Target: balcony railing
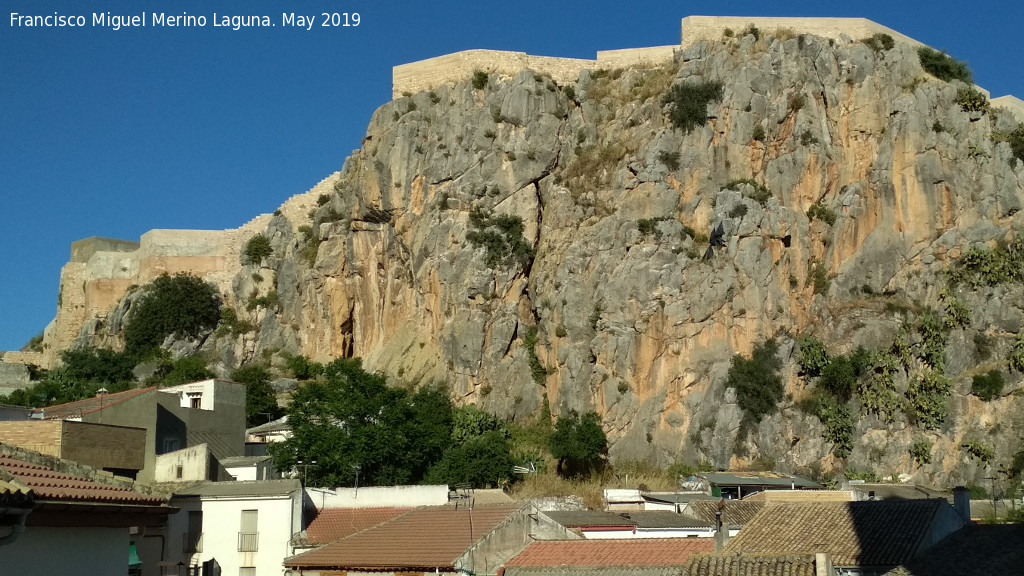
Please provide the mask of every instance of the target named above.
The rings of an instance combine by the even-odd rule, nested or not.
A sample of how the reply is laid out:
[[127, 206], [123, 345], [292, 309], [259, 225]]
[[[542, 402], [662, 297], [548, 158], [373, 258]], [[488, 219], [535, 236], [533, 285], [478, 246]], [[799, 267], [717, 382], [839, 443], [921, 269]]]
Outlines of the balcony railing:
[[238, 552], [254, 552], [258, 551], [258, 538], [259, 534], [258, 532], [252, 533], [238, 532]]
[[183, 552], [189, 554], [202, 552], [203, 548], [203, 533], [195, 533], [185, 532], [183, 535]]

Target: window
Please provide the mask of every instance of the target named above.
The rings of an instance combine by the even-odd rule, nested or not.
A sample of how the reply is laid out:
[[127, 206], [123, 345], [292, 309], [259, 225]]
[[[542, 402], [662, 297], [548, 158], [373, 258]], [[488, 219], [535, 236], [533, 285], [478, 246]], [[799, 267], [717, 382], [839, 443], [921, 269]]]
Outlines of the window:
[[183, 551], [188, 554], [202, 552], [202, 527], [203, 515], [202, 511], [188, 511], [188, 530], [183, 536]]
[[238, 552], [254, 552], [258, 551], [258, 510], [242, 510], [241, 515], [240, 530], [238, 536]]
[[175, 471], [176, 479], [182, 479], [183, 477], [183, 465], [179, 464], [175, 466]]
[[189, 399], [190, 403], [190, 407], [194, 409], [199, 409], [201, 406], [201, 396], [192, 396], [190, 395]]

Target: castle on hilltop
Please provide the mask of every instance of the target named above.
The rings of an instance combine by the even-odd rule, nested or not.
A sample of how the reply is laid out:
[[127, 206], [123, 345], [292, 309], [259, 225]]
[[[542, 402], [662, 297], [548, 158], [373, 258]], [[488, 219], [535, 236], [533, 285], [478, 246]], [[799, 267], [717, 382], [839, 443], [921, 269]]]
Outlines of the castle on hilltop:
[[[466, 50], [393, 67], [392, 93], [393, 99], [431, 89], [444, 84], [462, 81], [478, 71], [509, 76], [528, 70], [549, 75], [558, 84], [574, 83], [583, 69], [609, 69], [633, 67], [653, 68], [672, 62], [677, 51], [685, 50], [700, 41], [720, 38], [729, 30], [740, 31], [752, 25], [768, 31], [783, 29], [840, 41], [854, 41], [878, 34], [887, 34], [896, 41], [918, 47], [925, 44], [865, 18], [744, 17], [690, 16], [682, 19], [680, 43], [675, 45], [604, 51], [598, 51], [594, 60], [536, 56], [518, 52], [487, 50]], [[993, 105], [1006, 108], [1024, 122], [1024, 102], [1011, 95], [991, 99]], [[988, 96], [990, 92], [978, 87]]]

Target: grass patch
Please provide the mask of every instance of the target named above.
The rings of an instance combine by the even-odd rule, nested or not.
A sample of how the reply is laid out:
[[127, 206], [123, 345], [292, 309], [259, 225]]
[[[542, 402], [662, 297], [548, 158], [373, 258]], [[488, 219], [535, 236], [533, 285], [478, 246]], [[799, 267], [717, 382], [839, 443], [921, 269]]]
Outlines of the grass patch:
[[917, 49], [920, 62], [923, 69], [934, 77], [947, 82], [954, 80], [959, 80], [967, 84], [973, 84], [973, 75], [966, 63], [956, 60], [945, 53], [923, 46]]

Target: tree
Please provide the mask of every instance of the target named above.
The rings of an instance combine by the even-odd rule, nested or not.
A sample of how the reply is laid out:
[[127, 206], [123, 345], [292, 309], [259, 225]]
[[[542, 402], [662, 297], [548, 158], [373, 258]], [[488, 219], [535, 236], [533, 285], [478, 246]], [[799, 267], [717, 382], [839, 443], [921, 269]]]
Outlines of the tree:
[[178, 338], [194, 338], [217, 327], [220, 317], [220, 298], [215, 287], [199, 278], [188, 274], [180, 274], [172, 277], [164, 273], [144, 288], [142, 296], [132, 305], [124, 332], [126, 350], [138, 357], [160, 346], [169, 335]]
[[243, 250], [243, 255], [242, 264], [253, 264], [260, 265], [267, 258], [273, 254], [273, 248], [268, 238], [261, 234], [257, 234], [248, 240]]
[[266, 423], [281, 417], [283, 411], [279, 406], [273, 389], [270, 383], [270, 374], [264, 366], [257, 364], [251, 364], [239, 368], [232, 372], [230, 376], [231, 380], [246, 385], [246, 427], [251, 427]]
[[777, 345], [773, 338], [754, 348], [752, 356], [749, 360], [739, 355], [734, 356], [725, 386], [736, 389], [737, 404], [745, 413], [744, 420], [756, 423], [763, 416], [774, 412], [784, 393], [784, 386], [780, 375], [781, 363], [777, 356]]
[[174, 386], [214, 378], [216, 375], [206, 367], [206, 362], [201, 356], [195, 355], [183, 357], [167, 365], [167, 370], [162, 383], [165, 386]]
[[465, 442], [446, 451], [441, 460], [429, 470], [426, 479], [428, 483], [469, 484], [475, 488], [484, 488], [498, 486], [504, 482], [510, 481], [513, 464], [509, 439], [499, 431], [493, 430], [478, 436], [467, 438]]
[[88, 383], [113, 384], [123, 382], [131, 382], [135, 380], [133, 372], [135, 365], [135, 360], [130, 354], [118, 353], [108, 349], [88, 347], [81, 347], [61, 352], [62, 365], [68, 378]]
[[557, 470], [558, 474], [566, 477], [585, 476], [601, 469], [608, 451], [607, 439], [597, 414], [593, 412], [581, 416], [575, 411], [570, 411], [568, 415], [559, 417], [550, 441], [550, 449], [552, 456], [558, 460]]
[[422, 480], [429, 467], [440, 458], [442, 449], [449, 442], [451, 431], [451, 407], [446, 395], [436, 389], [425, 389], [410, 395], [406, 390], [387, 387], [384, 376], [363, 371], [360, 359], [339, 359], [325, 366], [321, 378], [305, 382], [295, 393], [288, 411], [292, 437], [286, 441], [270, 446], [278, 470], [291, 469], [298, 460], [317, 461], [317, 467], [309, 469], [308, 482], [328, 486], [354, 486], [357, 478], [360, 485], [408, 484]]

